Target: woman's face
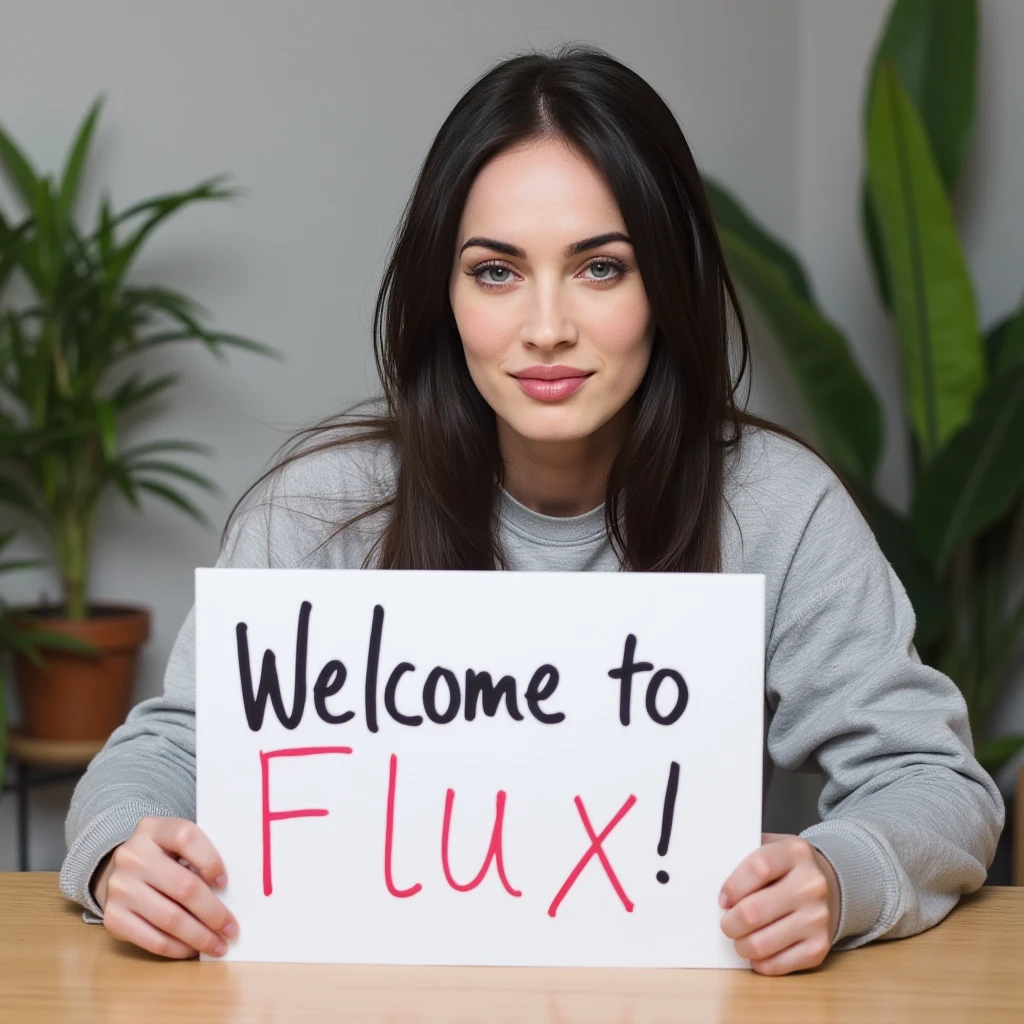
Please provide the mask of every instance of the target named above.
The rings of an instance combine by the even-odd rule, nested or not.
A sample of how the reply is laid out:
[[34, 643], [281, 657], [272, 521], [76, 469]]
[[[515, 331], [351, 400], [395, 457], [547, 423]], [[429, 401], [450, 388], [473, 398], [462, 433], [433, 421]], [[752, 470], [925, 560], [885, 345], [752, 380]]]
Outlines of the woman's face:
[[591, 436], [624, 409], [643, 378], [649, 360], [654, 328], [647, 299], [620, 211], [603, 177], [584, 159], [559, 141], [545, 140], [514, 148], [494, 158], [481, 170], [471, 187], [461, 220], [450, 287], [450, 300], [474, 383], [498, 417], [499, 433], [507, 438], [508, 430], [528, 441], [573, 441]]

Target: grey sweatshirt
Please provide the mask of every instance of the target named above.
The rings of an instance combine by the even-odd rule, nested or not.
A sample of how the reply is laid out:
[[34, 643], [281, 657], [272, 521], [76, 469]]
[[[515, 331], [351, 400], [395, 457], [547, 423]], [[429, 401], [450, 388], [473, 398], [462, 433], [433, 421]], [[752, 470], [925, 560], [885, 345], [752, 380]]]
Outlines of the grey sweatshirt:
[[[910, 936], [938, 923], [964, 894], [982, 886], [1004, 823], [1005, 809], [998, 789], [975, 759], [964, 699], [949, 677], [921, 663], [913, 645], [915, 617], [905, 592], [848, 492], [823, 462], [803, 447], [771, 432], [750, 428], [727, 459], [722, 534], [723, 572], [765, 575], [765, 790], [775, 763], [793, 771], [821, 770], [827, 779], [818, 804], [821, 821], [801, 834], [833, 864], [841, 887], [841, 913], [832, 948], [851, 949], [876, 939]], [[86, 907], [85, 921], [99, 923], [103, 915], [90, 890], [91, 877], [103, 856], [130, 836], [143, 816], [195, 818], [194, 607], [180, 629], [167, 663], [163, 695], [140, 702], [110, 738], [75, 788], [66, 824], [67, 855], [59, 877], [63, 894]], [[324, 545], [333, 525], [387, 490], [395, 468], [393, 455], [381, 446], [363, 444], [305, 457], [285, 469], [236, 520], [216, 564], [222, 567], [360, 568], [380, 524], [371, 516]], [[604, 505], [576, 517], [552, 517], [532, 511], [501, 490], [500, 537], [513, 570], [616, 571], [620, 568], [604, 528]], [[723, 881], [735, 865], [723, 865]]]

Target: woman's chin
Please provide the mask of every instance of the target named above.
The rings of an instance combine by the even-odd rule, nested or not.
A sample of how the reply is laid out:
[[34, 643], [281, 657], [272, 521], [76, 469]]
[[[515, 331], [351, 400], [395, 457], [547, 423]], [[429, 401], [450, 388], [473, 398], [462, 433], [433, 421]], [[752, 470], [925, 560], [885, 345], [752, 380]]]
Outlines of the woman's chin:
[[587, 438], [594, 433], [595, 427], [590, 417], [581, 416], [579, 410], [571, 410], [564, 408], [558, 409], [550, 408], [517, 415], [506, 420], [506, 424], [517, 435], [523, 439], [535, 443], [562, 443], [578, 441]]

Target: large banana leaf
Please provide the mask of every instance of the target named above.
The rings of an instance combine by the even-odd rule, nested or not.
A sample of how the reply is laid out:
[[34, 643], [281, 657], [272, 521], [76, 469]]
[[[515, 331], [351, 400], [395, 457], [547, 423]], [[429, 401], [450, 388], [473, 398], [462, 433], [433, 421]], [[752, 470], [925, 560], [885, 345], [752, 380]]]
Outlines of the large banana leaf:
[[976, 748], [975, 755], [982, 767], [994, 774], [1024, 746], [1024, 735], [1014, 735], [1010, 734], [992, 738], [984, 741]]
[[[919, 113], [947, 193], [951, 193], [958, 179], [969, 148], [972, 134], [976, 78], [978, 19], [977, 0], [896, 0], [871, 61], [868, 99], [879, 68], [886, 60], [893, 66]], [[871, 262], [880, 296], [888, 309], [891, 304], [880, 231], [865, 182], [862, 192], [862, 219]], [[870, 106], [866, 101], [864, 122], [868, 121]]]
[[[966, 593], [965, 612], [960, 621], [959, 661], [963, 668], [957, 680], [965, 694], [972, 723], [979, 723], [978, 733], [987, 733], [994, 704], [1008, 675], [1021, 621], [1021, 609], [1007, 613], [1012, 604], [1013, 578], [1007, 554], [1011, 549], [1017, 527], [1018, 509], [1015, 503], [970, 542], [970, 570]], [[962, 577], [957, 581], [962, 588], [965, 582]]]
[[782, 243], [771, 235], [753, 218], [742, 204], [722, 186], [705, 174], [703, 183], [718, 228], [736, 236], [776, 266], [785, 277], [789, 285], [798, 295], [813, 302], [811, 289], [799, 259]]
[[924, 466], [936, 456], [948, 439], [969, 420], [974, 401], [986, 381], [985, 357], [978, 329], [974, 294], [947, 195], [933, 159], [926, 134], [912, 102], [892, 66], [883, 63], [877, 75], [871, 103], [868, 138], [868, 178], [872, 202], [879, 216], [900, 337], [904, 384], [910, 418]]
[[871, 64], [871, 81], [885, 62], [893, 67], [919, 114], [942, 180], [949, 192], [955, 186], [968, 153], [972, 135], [976, 79], [978, 24], [978, 0], [896, 0]]
[[882, 419], [877, 399], [855, 362], [843, 335], [827, 320], [805, 296], [791, 286], [791, 277], [760, 250], [729, 230], [719, 229], [728, 264], [744, 292], [754, 301], [783, 352], [803, 394], [823, 447], [830, 458], [849, 477], [869, 484], [875, 472], [882, 445]]
[[866, 180], [861, 185], [861, 219], [864, 238], [869, 258], [869, 263], [878, 295], [883, 305], [888, 311], [892, 312], [892, 299], [887, 266], [885, 260], [885, 251], [879, 223], [873, 207], [870, 192]]
[[1020, 364], [994, 380], [978, 401], [974, 417], [951, 441], [924, 471], [914, 494], [911, 517], [920, 548], [940, 571], [945, 568], [951, 556], [959, 546], [1003, 515], [1024, 490], [1024, 458], [1021, 451], [1024, 434], [1024, 364]]
[[1005, 318], [998, 323], [986, 334], [985, 342], [990, 373], [995, 376], [1008, 372], [1011, 368], [1024, 363], [1024, 309]]

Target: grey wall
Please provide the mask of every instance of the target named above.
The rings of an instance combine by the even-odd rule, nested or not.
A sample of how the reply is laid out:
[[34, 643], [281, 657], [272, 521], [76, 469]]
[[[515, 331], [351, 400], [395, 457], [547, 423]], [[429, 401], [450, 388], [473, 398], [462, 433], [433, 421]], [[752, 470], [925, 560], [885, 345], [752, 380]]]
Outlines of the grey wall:
[[[199, 350], [168, 353], [163, 362], [184, 374], [184, 383], [159, 417], [136, 434], [207, 439], [218, 451], [210, 469], [226, 493], [200, 502], [219, 527], [234, 499], [264, 466], [291, 429], [371, 390], [374, 378], [368, 331], [373, 298], [393, 229], [430, 140], [463, 88], [494, 61], [514, 52], [576, 39], [600, 44], [640, 72], [661, 92], [678, 116], [702, 166], [736, 190], [764, 222], [805, 252], [819, 292], [854, 338], [870, 376], [894, 403], [898, 392], [887, 329], [874, 309], [854, 233], [853, 181], [859, 156], [852, 106], [883, 3], [791, 0], [521, 1], [501, 6], [464, 2], [342, 4], [324, 0], [179, 0], [174, 5], [126, 0], [5, 0], [0, 17], [0, 119], [43, 168], [56, 169], [77, 122], [96, 93], [108, 95], [87, 200], [108, 185], [118, 206], [228, 169], [248, 191], [238, 203], [186, 213], [162, 232], [139, 267], [139, 277], [180, 287], [209, 305], [219, 326], [260, 337], [288, 354], [284, 366], [238, 354], [224, 367]], [[218, 536], [155, 504], [141, 517], [112, 500], [104, 511], [95, 556], [93, 597], [142, 601], [154, 610], [154, 635], [141, 660], [136, 698], [159, 692], [169, 648], [192, 599], [192, 567], [213, 564]], [[970, 253], [1006, 283], [982, 293], [991, 310], [1011, 302], [1021, 212], [1008, 196], [1014, 146], [1024, 146], [1023, 115], [1009, 104], [1021, 76], [1002, 28], [985, 33], [990, 64], [982, 99], [989, 122], [982, 127]], [[757, 337], [753, 408], [795, 427], [806, 426], [794, 388], [772, 347]], [[59, 787], [34, 799], [33, 868], [56, 869], [63, 855], [62, 822], [70, 789]], [[769, 797], [770, 826], [792, 831], [813, 820], [816, 779], [783, 779]], [[13, 601], [56, 593], [52, 577], [39, 572], [9, 585]], [[14, 866], [13, 810], [7, 797], [0, 808], [0, 870]], [[986, 4], [986, 16], [1021, 27], [1022, 10], [1011, 0]], [[896, 444], [885, 460], [884, 485], [899, 496], [902, 452]]]

